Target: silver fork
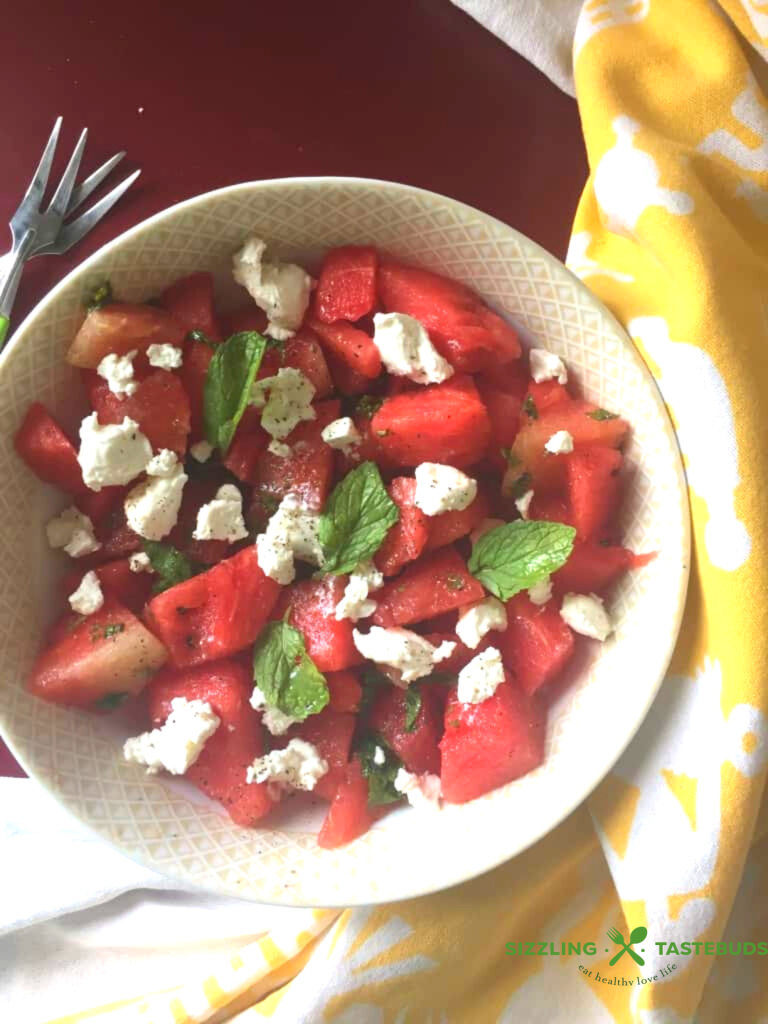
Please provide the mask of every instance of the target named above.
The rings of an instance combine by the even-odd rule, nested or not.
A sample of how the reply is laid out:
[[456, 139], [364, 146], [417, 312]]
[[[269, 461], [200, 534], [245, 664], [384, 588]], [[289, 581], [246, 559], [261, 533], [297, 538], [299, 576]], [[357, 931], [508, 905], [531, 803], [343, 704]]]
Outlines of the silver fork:
[[24, 265], [27, 260], [42, 254], [63, 254], [84, 237], [108, 212], [140, 174], [140, 169], [134, 172], [74, 220], [64, 223], [85, 201], [126, 155], [124, 151], [117, 154], [90, 175], [79, 185], [75, 185], [88, 134], [87, 129], [82, 132], [52, 199], [46, 209], [42, 210], [43, 197], [46, 189], [62, 121], [60, 116], [56, 121], [34, 176], [18, 208], [10, 221], [12, 248], [0, 261], [0, 347], [4, 342], [9, 326], [10, 316]]

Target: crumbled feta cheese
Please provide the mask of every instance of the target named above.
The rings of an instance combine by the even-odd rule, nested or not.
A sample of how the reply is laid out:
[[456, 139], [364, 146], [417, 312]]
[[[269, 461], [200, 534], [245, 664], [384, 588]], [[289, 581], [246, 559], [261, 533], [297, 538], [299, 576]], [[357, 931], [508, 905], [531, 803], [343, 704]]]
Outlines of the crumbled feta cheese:
[[262, 712], [262, 723], [272, 735], [279, 736], [285, 734], [290, 727], [298, 721], [267, 702], [266, 698], [260, 688], [255, 686], [250, 701], [251, 706], [256, 710]]
[[527, 520], [529, 517], [529, 509], [534, 496], [534, 491], [530, 488], [520, 497], [515, 500], [516, 507], [522, 519]]
[[256, 538], [258, 564], [264, 573], [284, 586], [291, 583], [295, 577], [294, 558], [318, 566], [322, 564], [322, 551], [317, 536], [320, 515], [304, 506], [296, 495], [291, 493], [285, 496], [269, 522], [265, 532]]
[[248, 534], [243, 518], [242, 495], [238, 488], [231, 484], [223, 484], [217, 491], [214, 499], [204, 505], [198, 510], [196, 524], [192, 537], [197, 540], [221, 540], [231, 543], [246, 538]]
[[351, 574], [342, 598], [336, 605], [335, 616], [337, 620], [348, 619], [356, 623], [359, 619], [369, 617], [376, 610], [377, 602], [368, 599], [369, 593], [379, 589], [383, 586], [383, 574], [376, 569], [373, 563], [369, 562], [358, 567], [355, 573]]
[[529, 351], [530, 370], [533, 380], [538, 383], [554, 379], [563, 386], [568, 382], [567, 369], [562, 359], [555, 354], [540, 348], [534, 348]]
[[386, 756], [382, 746], [376, 745], [374, 750], [373, 759], [374, 764], [380, 766], [386, 764]]
[[428, 516], [435, 516], [450, 511], [460, 511], [466, 509], [474, 500], [477, 494], [477, 482], [459, 470], [447, 465], [423, 462], [415, 470], [416, 486], [414, 504]]
[[490, 647], [474, 657], [459, 673], [457, 695], [460, 702], [465, 703], [479, 703], [493, 696], [499, 684], [504, 681], [504, 669], [500, 652], [495, 647]]
[[99, 550], [102, 546], [100, 542], [96, 540], [92, 521], [88, 516], [82, 513], [74, 506], [70, 506], [48, 522], [46, 532], [49, 546], [54, 549], [62, 548], [65, 552], [73, 558], [78, 558]]
[[135, 573], [140, 573], [144, 572], [151, 573], [154, 571], [148, 554], [144, 552], [138, 552], [130, 556], [129, 561], [129, 570]]
[[492, 518], [485, 518], [470, 534], [470, 539], [473, 545], [477, 543], [480, 538], [484, 535], [497, 527], [505, 525], [505, 521], [500, 519]]
[[78, 587], [69, 597], [69, 603], [73, 611], [85, 617], [98, 611], [104, 604], [104, 597], [99, 578], [94, 571], [89, 571], [83, 577]]
[[392, 374], [406, 377], [420, 384], [440, 383], [454, 374], [453, 368], [436, 350], [422, 324], [412, 317], [402, 313], [392, 312], [374, 315], [374, 343], [379, 351], [385, 368]]
[[95, 411], [81, 422], [80, 433], [81, 443], [78, 458], [85, 484], [90, 489], [97, 492], [106, 486], [128, 484], [144, 471], [152, 456], [152, 448], [149, 441], [140, 431], [136, 422], [126, 416], [120, 424], [100, 425]]
[[220, 725], [220, 720], [208, 703], [200, 700], [188, 700], [183, 697], [176, 697], [171, 702], [171, 711], [164, 724], [160, 727], [127, 740], [123, 749], [125, 760], [147, 766], [147, 774], [155, 774], [163, 769], [174, 775], [183, 775], [197, 760], [206, 742]]
[[140, 536], [150, 540], [161, 540], [170, 533], [177, 521], [181, 503], [184, 486], [188, 479], [182, 465], [178, 461], [171, 475], [150, 477], [129, 492], [124, 503], [124, 507], [128, 525]]
[[133, 350], [123, 355], [109, 354], [102, 359], [97, 368], [97, 374], [107, 381], [110, 392], [120, 396], [130, 396], [136, 393], [138, 385], [134, 378], [133, 359], [138, 355], [138, 350]]
[[248, 239], [240, 250], [233, 256], [233, 275], [236, 282], [246, 288], [257, 305], [266, 313], [268, 318], [267, 333], [277, 340], [285, 340], [293, 336], [301, 325], [309, 303], [312, 279], [302, 268], [295, 264], [276, 262], [267, 262], [264, 258], [266, 243], [255, 236]]
[[567, 454], [572, 452], [574, 447], [572, 434], [565, 430], [561, 430], [554, 433], [545, 444], [545, 449], [552, 454]]
[[291, 456], [291, 450], [290, 446], [281, 441], [273, 440], [269, 444], [267, 450], [272, 454], [278, 457], [287, 458]]
[[163, 449], [150, 460], [146, 467], [146, 472], [148, 476], [170, 478], [176, 471], [179, 461], [175, 452], [168, 449]]
[[321, 431], [322, 440], [331, 447], [346, 453], [351, 448], [359, 444], [362, 438], [354, 422], [351, 417], [342, 417], [333, 421]]
[[564, 596], [561, 607], [560, 614], [562, 618], [571, 629], [580, 634], [601, 641], [605, 641], [612, 631], [612, 624], [601, 598], [594, 594], [588, 595], [569, 593]]
[[365, 658], [398, 670], [401, 674], [401, 681], [405, 684], [431, 674], [434, 665], [450, 657], [456, 646], [454, 642], [444, 641], [436, 648], [421, 636], [409, 630], [399, 627], [385, 628], [372, 626], [368, 634], [363, 636], [357, 629], [353, 630], [353, 640], [357, 649]]
[[441, 781], [439, 776], [427, 773], [419, 775], [410, 772], [403, 768], [399, 768], [394, 780], [394, 788], [407, 797], [409, 803], [413, 807], [436, 810], [440, 809], [441, 803]]
[[456, 634], [465, 646], [474, 649], [478, 647], [482, 639], [492, 630], [506, 630], [508, 623], [505, 606], [500, 601], [493, 597], [488, 597], [461, 610], [456, 626]]
[[151, 344], [147, 349], [147, 354], [150, 366], [170, 371], [181, 367], [183, 360], [183, 353], [181, 348], [165, 343]]
[[533, 585], [528, 591], [528, 596], [531, 602], [538, 606], [544, 605], [551, 599], [552, 593], [552, 584], [551, 580], [548, 576], [547, 578]]
[[261, 421], [261, 425], [274, 439], [284, 440], [300, 422], [315, 420], [316, 412], [311, 403], [315, 393], [315, 386], [300, 370], [290, 367], [279, 368], [277, 375], [256, 381], [252, 390], [252, 404], [263, 409]]
[[202, 440], [190, 446], [189, 451], [190, 455], [199, 463], [204, 463], [209, 460], [213, 452], [213, 447], [206, 441]]
[[294, 737], [284, 749], [274, 750], [264, 756], [256, 758], [246, 771], [246, 782], [251, 783], [275, 783], [285, 787], [310, 791], [314, 789], [317, 781], [327, 773], [329, 768], [328, 763], [320, 757], [318, 750], [313, 744]]

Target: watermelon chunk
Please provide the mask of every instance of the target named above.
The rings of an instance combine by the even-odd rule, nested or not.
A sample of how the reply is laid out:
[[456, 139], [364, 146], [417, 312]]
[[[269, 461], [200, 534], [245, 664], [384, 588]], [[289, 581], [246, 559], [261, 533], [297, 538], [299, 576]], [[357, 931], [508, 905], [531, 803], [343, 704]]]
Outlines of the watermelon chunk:
[[181, 380], [174, 374], [164, 370], [155, 370], [139, 383], [133, 395], [123, 397], [113, 394], [105, 380], [92, 378], [89, 384], [89, 392], [91, 403], [98, 416], [101, 425], [121, 423], [126, 416], [133, 419], [148, 439], [155, 450], [168, 449], [175, 451], [180, 457], [184, 456], [191, 427], [191, 415], [190, 402]]
[[368, 782], [362, 774], [359, 759], [355, 758], [347, 766], [344, 771], [344, 777], [337, 789], [325, 820], [318, 835], [317, 843], [323, 849], [333, 849], [346, 844], [362, 835], [369, 830], [374, 820], [368, 805]]
[[72, 365], [84, 368], [96, 369], [103, 358], [109, 354], [123, 355], [135, 349], [142, 353], [152, 344], [165, 343], [181, 347], [187, 329], [166, 310], [154, 306], [114, 302], [89, 313], [71, 344], [65, 359]]
[[23, 421], [14, 437], [14, 445], [18, 454], [43, 482], [54, 485], [71, 494], [78, 495], [87, 492], [74, 446], [62, 429], [41, 403], [33, 403], [29, 408]]
[[461, 468], [479, 460], [487, 449], [491, 434], [490, 419], [474, 384], [468, 376], [456, 376], [440, 384], [428, 386], [387, 398], [372, 419], [372, 428], [382, 452], [394, 465], [417, 466], [425, 461], [443, 463]]
[[372, 618], [373, 624], [384, 627], [406, 625], [422, 621], [483, 598], [484, 594], [483, 588], [469, 573], [463, 559], [452, 546], [422, 557], [376, 594], [377, 608]]
[[326, 676], [330, 697], [329, 706], [332, 710], [340, 712], [358, 712], [362, 695], [362, 687], [355, 673], [347, 670], [342, 670], [335, 672], [330, 672]]
[[340, 320], [355, 321], [371, 312], [377, 303], [376, 278], [378, 259], [377, 251], [371, 246], [344, 246], [329, 250], [324, 259], [320, 272], [315, 302], [317, 316], [323, 323], [331, 324]]
[[621, 484], [620, 472], [623, 464], [623, 455], [617, 450], [600, 446], [589, 446], [573, 452], [566, 461], [566, 478], [573, 523], [581, 540], [600, 536], [615, 516], [619, 505]]
[[273, 737], [273, 746], [277, 748], [285, 746], [293, 738], [300, 738], [314, 745], [317, 749], [321, 758], [328, 763], [329, 771], [318, 780], [312, 792], [328, 800], [332, 800], [339, 785], [343, 782], [347, 765], [356, 721], [354, 714], [339, 712], [327, 707], [322, 712], [309, 716], [305, 721], [290, 728], [283, 738]]
[[145, 618], [150, 627], [168, 647], [171, 663], [177, 667], [184, 667], [229, 656], [253, 643], [267, 620], [279, 594], [280, 586], [264, 574], [258, 564], [255, 545], [251, 545], [206, 571], [157, 595], [147, 606]]
[[320, 580], [310, 579], [296, 583], [283, 590], [276, 612], [280, 616], [285, 609], [289, 609], [288, 621], [303, 634], [307, 652], [321, 672], [335, 672], [361, 663], [363, 659], [354, 644], [352, 636], [353, 624], [349, 619], [339, 620], [335, 619], [335, 607], [343, 596], [347, 577], [328, 576]]
[[440, 773], [440, 753], [438, 744], [442, 730], [442, 704], [437, 686], [427, 685], [419, 688], [421, 704], [411, 730], [406, 730], [406, 690], [393, 686], [381, 686], [371, 708], [369, 722], [372, 729], [379, 733], [409, 771], [419, 774], [427, 772], [435, 774]]
[[375, 556], [376, 567], [386, 576], [395, 575], [403, 565], [415, 560], [423, 551], [429, 536], [429, 525], [427, 517], [415, 504], [416, 482], [414, 478], [398, 477], [392, 480], [388, 488], [389, 495], [398, 506], [400, 518], [389, 530], [385, 539]]
[[543, 762], [546, 727], [546, 709], [536, 698], [528, 695], [508, 677], [490, 698], [478, 704], [462, 704], [453, 689], [445, 709], [445, 731], [440, 744], [442, 769], [441, 776], [443, 798], [449, 803], [465, 803], [527, 774]]
[[167, 659], [167, 651], [161, 642], [126, 608], [113, 597], [105, 596], [104, 604], [99, 611], [83, 619], [72, 619], [69, 632], [57, 631], [57, 643], [42, 652], [34, 664], [26, 686], [32, 694], [50, 702], [85, 708], [95, 708], [106, 698], [117, 698], [134, 695], [143, 689], [148, 679]]
[[490, 503], [487, 496], [480, 490], [476, 497], [466, 509], [449, 511], [438, 515], [427, 518], [428, 538], [426, 545], [426, 550], [432, 550], [446, 546], [467, 535], [489, 516], [490, 510]]
[[543, 606], [534, 605], [525, 593], [519, 593], [506, 603], [508, 627], [504, 632], [494, 632], [494, 644], [501, 652], [505, 666], [512, 671], [518, 683], [526, 693], [531, 694], [550, 681], [561, 671], [572, 655], [574, 648], [574, 635], [559, 613], [559, 603], [553, 600]]
[[[102, 564], [95, 568], [103, 593], [112, 597], [135, 614], [139, 614], [150, 597], [152, 590], [152, 575], [148, 573], [138, 573], [131, 571], [128, 557]], [[85, 573], [82, 568], [75, 568], [66, 574], [61, 583], [62, 594], [66, 599], [78, 588]]]
[[458, 371], [475, 372], [510, 362], [520, 356], [521, 350], [517, 333], [510, 325], [488, 307], [472, 290], [457, 282], [432, 272], [395, 263], [381, 263], [378, 275], [379, 296], [386, 310], [409, 314], [422, 323], [436, 348]]
[[553, 575], [552, 579], [560, 593], [602, 593], [628, 570], [636, 566], [636, 556], [629, 550], [620, 546], [604, 546], [594, 541], [584, 541], [577, 539], [574, 544], [573, 550], [566, 564]]
[[172, 700], [177, 697], [208, 702], [221, 720], [221, 725], [206, 743], [196, 762], [185, 772], [185, 777], [207, 795], [223, 804], [234, 822], [247, 827], [254, 825], [275, 805], [269, 795], [267, 784], [246, 783], [246, 770], [255, 758], [264, 754], [259, 714], [248, 704], [254, 684], [247, 669], [232, 659], [217, 662], [179, 670], [167, 669], [157, 675], [148, 687], [149, 709], [154, 726], [160, 726], [170, 714]]
[[340, 361], [344, 363], [357, 374], [369, 380], [374, 379], [380, 374], [382, 367], [381, 356], [371, 337], [347, 321], [342, 320], [332, 323], [324, 323], [310, 312], [307, 317], [307, 324], [318, 336], [325, 350], [331, 353]]
[[197, 272], [177, 280], [163, 291], [160, 297], [160, 304], [182, 325], [186, 332], [197, 330], [203, 332], [211, 341], [220, 342], [222, 338], [214, 307], [214, 288], [213, 275], [208, 272]]

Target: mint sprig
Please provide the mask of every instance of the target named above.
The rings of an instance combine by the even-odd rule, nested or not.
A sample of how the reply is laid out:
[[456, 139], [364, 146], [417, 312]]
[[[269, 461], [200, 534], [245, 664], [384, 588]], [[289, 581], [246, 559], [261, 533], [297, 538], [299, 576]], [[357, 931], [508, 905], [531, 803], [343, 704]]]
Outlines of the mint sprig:
[[374, 462], [368, 461], [355, 468], [339, 483], [328, 498], [319, 522], [318, 535], [324, 554], [323, 571], [337, 575], [352, 572], [359, 564], [372, 558], [383, 542], [388, 531], [399, 519], [399, 509], [389, 496], [383, 483], [378, 468]]
[[153, 593], [159, 593], [187, 580], [200, 571], [199, 567], [185, 555], [172, 545], [158, 541], [143, 540], [143, 549], [149, 558], [155, 577], [153, 584]]
[[574, 528], [563, 524], [540, 521], [519, 520], [498, 527], [483, 535], [474, 546], [468, 564], [469, 571], [491, 594], [503, 601], [547, 578], [565, 564], [572, 551], [576, 532]]
[[329, 703], [329, 693], [325, 676], [319, 671], [307, 652], [302, 633], [287, 623], [279, 621], [270, 623], [262, 633], [254, 649], [253, 672], [254, 681], [264, 695], [267, 703], [300, 722], [323, 709]]
[[246, 331], [233, 335], [216, 348], [208, 368], [204, 386], [204, 422], [206, 438], [211, 445], [225, 454], [231, 442], [238, 424], [250, 399], [252, 386], [258, 372], [267, 344], [266, 339], [256, 331]]
[[[394, 780], [399, 770], [403, 766], [401, 761], [386, 744], [378, 734], [372, 732], [365, 735], [360, 742], [359, 749], [362, 775], [368, 780], [368, 803], [374, 805], [389, 804], [403, 799], [403, 795], [394, 787]], [[377, 746], [384, 752], [385, 759], [383, 764], [376, 764], [375, 753]]]

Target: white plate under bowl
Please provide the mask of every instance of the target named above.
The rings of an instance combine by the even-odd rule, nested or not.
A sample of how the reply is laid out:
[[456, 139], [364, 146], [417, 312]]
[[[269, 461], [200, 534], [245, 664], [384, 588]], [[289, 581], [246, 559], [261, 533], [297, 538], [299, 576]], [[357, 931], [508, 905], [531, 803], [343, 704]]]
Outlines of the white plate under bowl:
[[[247, 183], [222, 189], [179, 204], [128, 231], [87, 260], [48, 295], [28, 317], [0, 359], [0, 464], [3, 528], [0, 537], [0, 729], [24, 768], [76, 817], [132, 857], [187, 884], [258, 901], [297, 906], [361, 905], [413, 897], [461, 882], [510, 859], [551, 830], [595, 788], [631, 740], [654, 699], [673, 650], [685, 598], [689, 549], [689, 518], [682, 466], [672, 428], [654, 381], [616, 320], [562, 264], [517, 231], [474, 209], [443, 196], [392, 183], [356, 179], [312, 178]], [[121, 740], [130, 727], [130, 711], [110, 718], [47, 705], [24, 692], [24, 679], [39, 645], [40, 632], [62, 606], [55, 584], [64, 562], [47, 551], [43, 526], [62, 498], [35, 480], [14, 454], [12, 437], [31, 401], [42, 400], [66, 425], [75, 427], [85, 408], [77, 375], [62, 359], [82, 316], [81, 301], [90, 286], [107, 275], [121, 299], [148, 299], [177, 277], [202, 269], [214, 270], [225, 303], [236, 298], [229, 271], [231, 253], [251, 230], [268, 239], [280, 254], [315, 266], [324, 248], [345, 243], [373, 243], [396, 258], [448, 274], [468, 285], [522, 328], [527, 338], [563, 356], [578, 387], [589, 400], [625, 416], [633, 427], [626, 451], [630, 482], [623, 514], [625, 543], [638, 552], [659, 551], [658, 558], [620, 582], [611, 607], [617, 630], [605, 645], [596, 645], [576, 682], [551, 707], [545, 763], [530, 775], [469, 804], [427, 814], [404, 808], [386, 817], [370, 833], [341, 849], [325, 852], [315, 845], [323, 809], [289, 801], [276, 820], [252, 831], [233, 825], [223, 812], [184, 784], [147, 776], [121, 758]]]

